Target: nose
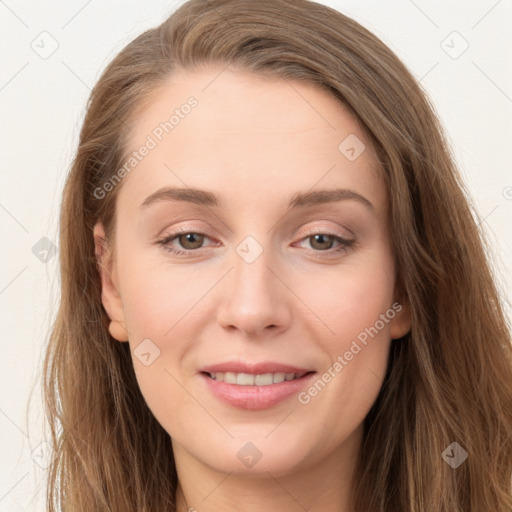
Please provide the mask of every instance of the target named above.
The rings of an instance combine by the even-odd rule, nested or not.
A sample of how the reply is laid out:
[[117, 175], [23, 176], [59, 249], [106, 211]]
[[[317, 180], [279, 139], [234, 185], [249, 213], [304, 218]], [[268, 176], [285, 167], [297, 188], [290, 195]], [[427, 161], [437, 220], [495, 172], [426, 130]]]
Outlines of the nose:
[[226, 277], [222, 286], [222, 296], [217, 312], [217, 318], [220, 325], [225, 329], [240, 332], [245, 336], [257, 339], [272, 337], [287, 329], [291, 318], [290, 304], [291, 294], [283, 281], [285, 281], [276, 268], [276, 263], [272, 263], [269, 251], [265, 251], [254, 261], [249, 263], [236, 254], [233, 260], [233, 268]]

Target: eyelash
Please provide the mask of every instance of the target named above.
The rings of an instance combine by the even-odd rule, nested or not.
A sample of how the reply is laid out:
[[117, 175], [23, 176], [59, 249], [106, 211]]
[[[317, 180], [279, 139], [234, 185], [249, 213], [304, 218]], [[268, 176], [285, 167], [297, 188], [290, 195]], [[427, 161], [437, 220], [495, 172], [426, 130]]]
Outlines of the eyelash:
[[[180, 236], [186, 234], [192, 234], [201, 235], [207, 238], [210, 238], [205, 234], [197, 231], [193, 231], [185, 228], [174, 232], [155, 242], [165, 250], [177, 256], [182, 256], [186, 257], [191, 255], [191, 253], [199, 251], [202, 247], [197, 249], [181, 250], [173, 249], [169, 244]], [[333, 233], [317, 231], [318, 232], [310, 233], [299, 240], [302, 241], [317, 235], [333, 236], [334, 240], [342, 244], [337, 248], [333, 248], [325, 250], [319, 250], [311, 249], [307, 251], [309, 252], [329, 254], [336, 254], [349, 249], [356, 240], [348, 240]]]

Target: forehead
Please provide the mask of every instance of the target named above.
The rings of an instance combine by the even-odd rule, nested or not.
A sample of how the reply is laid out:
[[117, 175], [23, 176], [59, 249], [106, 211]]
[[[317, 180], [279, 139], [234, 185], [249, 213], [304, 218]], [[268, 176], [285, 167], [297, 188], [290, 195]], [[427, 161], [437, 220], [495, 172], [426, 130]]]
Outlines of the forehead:
[[314, 188], [318, 184], [319, 188], [347, 186], [372, 197], [375, 204], [384, 206], [385, 191], [372, 149], [359, 124], [344, 105], [325, 90], [312, 83], [262, 77], [250, 72], [212, 67], [190, 72], [181, 70], [169, 77], [133, 119], [133, 129], [127, 145], [128, 152], [140, 153], [142, 146], [150, 147], [142, 158], [138, 155], [122, 185], [133, 200], [148, 195], [157, 188], [170, 185], [214, 190], [238, 203], [254, 200], [277, 201], [296, 192]]

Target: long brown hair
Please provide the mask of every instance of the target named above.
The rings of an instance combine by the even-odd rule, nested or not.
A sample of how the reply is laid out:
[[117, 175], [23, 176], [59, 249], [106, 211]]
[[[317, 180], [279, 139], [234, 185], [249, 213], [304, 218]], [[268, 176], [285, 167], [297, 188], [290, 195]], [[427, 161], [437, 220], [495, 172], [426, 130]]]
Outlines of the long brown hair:
[[[99, 200], [95, 194], [123, 164], [126, 150], [125, 143], [139, 108], [151, 99], [151, 94], [177, 69], [191, 70], [212, 63], [283, 80], [300, 80], [317, 84], [348, 107], [367, 134], [379, 158], [390, 198], [390, 229], [399, 285], [412, 311], [412, 331], [392, 344], [387, 374], [379, 396], [365, 420], [364, 438], [358, 463], [355, 495], [358, 512], [510, 512], [512, 505], [512, 345], [490, 261], [488, 247], [434, 111], [415, 79], [388, 47], [358, 23], [331, 8], [305, 0], [189, 0], [158, 27], [146, 31], [125, 47], [110, 63], [91, 93], [76, 155], [64, 189], [60, 225], [61, 301], [44, 362], [45, 408], [56, 456], [49, 469], [47, 510], [134, 512], [174, 511], [177, 480], [170, 437], [150, 412], [137, 385], [128, 344], [115, 341], [108, 332], [109, 319], [101, 303], [101, 290], [92, 230], [98, 219], [104, 223], [108, 240], [114, 224], [116, 197], [122, 182]], [[455, 441], [469, 454], [456, 470], [443, 459], [444, 451]]]

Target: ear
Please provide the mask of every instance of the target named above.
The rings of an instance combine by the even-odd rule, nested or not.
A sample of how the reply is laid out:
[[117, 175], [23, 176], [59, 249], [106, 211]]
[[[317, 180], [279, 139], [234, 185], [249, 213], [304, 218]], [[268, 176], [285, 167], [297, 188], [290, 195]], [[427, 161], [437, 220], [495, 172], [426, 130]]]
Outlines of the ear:
[[102, 293], [101, 295], [102, 303], [110, 319], [109, 331], [112, 337], [119, 341], [124, 342], [128, 341], [128, 333], [126, 327], [123, 307], [121, 298], [118, 290], [117, 279], [112, 256], [105, 236], [105, 232], [102, 223], [98, 221], [94, 228], [94, 234], [95, 252], [101, 281]]
[[397, 292], [395, 288], [394, 301], [391, 309], [395, 311], [395, 316], [390, 322], [390, 334], [392, 339], [398, 339], [406, 335], [411, 330], [412, 324], [412, 319], [410, 303], [405, 293], [402, 291]]

